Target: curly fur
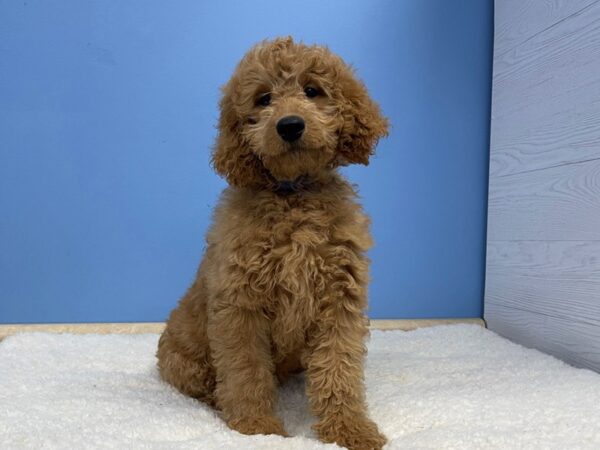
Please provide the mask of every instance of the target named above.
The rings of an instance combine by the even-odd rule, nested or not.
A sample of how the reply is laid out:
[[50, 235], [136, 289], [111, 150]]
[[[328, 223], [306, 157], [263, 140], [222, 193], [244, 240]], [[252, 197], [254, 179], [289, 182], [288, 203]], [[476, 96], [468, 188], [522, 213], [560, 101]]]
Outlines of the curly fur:
[[[365, 253], [370, 247], [369, 220], [357, 203], [354, 189], [335, 169], [350, 163], [367, 164], [379, 138], [387, 134], [388, 122], [345, 62], [325, 48], [294, 43], [290, 37], [260, 43], [243, 58], [223, 92], [218, 139], [211, 158], [216, 171], [227, 179], [230, 185], [223, 193], [207, 238], [207, 247], [195, 281], [170, 316], [158, 346], [158, 364], [161, 377], [185, 394], [199, 399], [216, 408], [230, 427], [244, 434], [287, 434], [280, 420], [273, 414], [277, 383], [305, 369], [310, 407], [319, 420], [314, 427], [319, 439], [355, 449], [380, 449], [386, 440], [368, 416], [364, 395], [363, 368], [368, 330], [364, 312], [367, 306], [368, 260]], [[290, 114], [301, 116], [307, 125], [300, 140], [289, 144], [278, 136], [275, 125], [280, 118]], [[284, 195], [276, 190], [281, 181], [302, 180], [293, 192]], [[319, 96], [310, 99], [303, 90], [308, 85], [318, 90]], [[271, 95], [271, 103], [263, 107], [257, 101], [265, 92]]]

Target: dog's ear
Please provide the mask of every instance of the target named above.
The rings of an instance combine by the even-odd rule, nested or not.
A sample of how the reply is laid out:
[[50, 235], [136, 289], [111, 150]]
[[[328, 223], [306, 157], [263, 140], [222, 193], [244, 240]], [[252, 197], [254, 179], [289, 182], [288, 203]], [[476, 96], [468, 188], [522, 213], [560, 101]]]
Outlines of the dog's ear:
[[358, 163], [368, 165], [370, 156], [374, 153], [375, 146], [381, 137], [387, 136], [389, 124], [387, 119], [382, 114], [379, 107], [370, 97], [364, 84], [355, 77], [353, 72], [347, 65], [339, 74], [338, 85], [341, 91], [341, 109], [342, 127], [340, 131], [337, 153], [337, 159], [340, 164]]
[[220, 115], [218, 127], [218, 137], [212, 153], [212, 164], [216, 172], [227, 179], [229, 184], [238, 187], [259, 186], [265, 179], [265, 169], [258, 157], [254, 154], [243, 136], [243, 125], [236, 111], [232, 98], [232, 93], [235, 87], [235, 81], [231, 80], [223, 89], [223, 95], [220, 102]]

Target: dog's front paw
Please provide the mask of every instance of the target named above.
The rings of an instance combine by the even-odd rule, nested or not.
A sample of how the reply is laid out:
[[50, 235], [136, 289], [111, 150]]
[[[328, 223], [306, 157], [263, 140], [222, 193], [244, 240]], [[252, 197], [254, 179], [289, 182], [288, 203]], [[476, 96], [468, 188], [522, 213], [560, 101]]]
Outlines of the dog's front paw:
[[376, 424], [367, 418], [361, 418], [353, 419], [345, 417], [341, 420], [335, 420], [323, 421], [315, 425], [314, 428], [319, 437], [323, 442], [332, 443], [334, 442], [351, 450], [380, 450], [386, 444], [387, 440], [385, 436], [379, 432]]
[[262, 417], [254, 417], [234, 418], [229, 420], [227, 424], [230, 428], [246, 435], [263, 434], [267, 435], [270, 434], [277, 434], [286, 437], [288, 436], [280, 420], [275, 417], [269, 416]]

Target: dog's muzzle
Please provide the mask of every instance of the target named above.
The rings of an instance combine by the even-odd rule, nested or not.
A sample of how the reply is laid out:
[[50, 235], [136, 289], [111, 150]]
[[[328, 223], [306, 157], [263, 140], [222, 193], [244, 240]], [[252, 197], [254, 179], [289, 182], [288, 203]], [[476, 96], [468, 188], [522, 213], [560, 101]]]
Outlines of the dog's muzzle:
[[292, 142], [298, 140], [302, 135], [305, 128], [305, 122], [301, 117], [292, 115], [281, 118], [277, 123], [276, 127], [277, 131], [281, 138], [287, 142]]

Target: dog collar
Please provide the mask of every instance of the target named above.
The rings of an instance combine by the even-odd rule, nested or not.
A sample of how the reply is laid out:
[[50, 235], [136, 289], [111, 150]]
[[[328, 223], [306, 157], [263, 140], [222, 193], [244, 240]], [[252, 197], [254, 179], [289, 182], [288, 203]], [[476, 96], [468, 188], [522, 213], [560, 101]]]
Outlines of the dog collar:
[[285, 180], [277, 181], [273, 191], [279, 195], [286, 196], [295, 193], [297, 193], [307, 188], [311, 183], [311, 182], [306, 175], [303, 175], [293, 180]]

